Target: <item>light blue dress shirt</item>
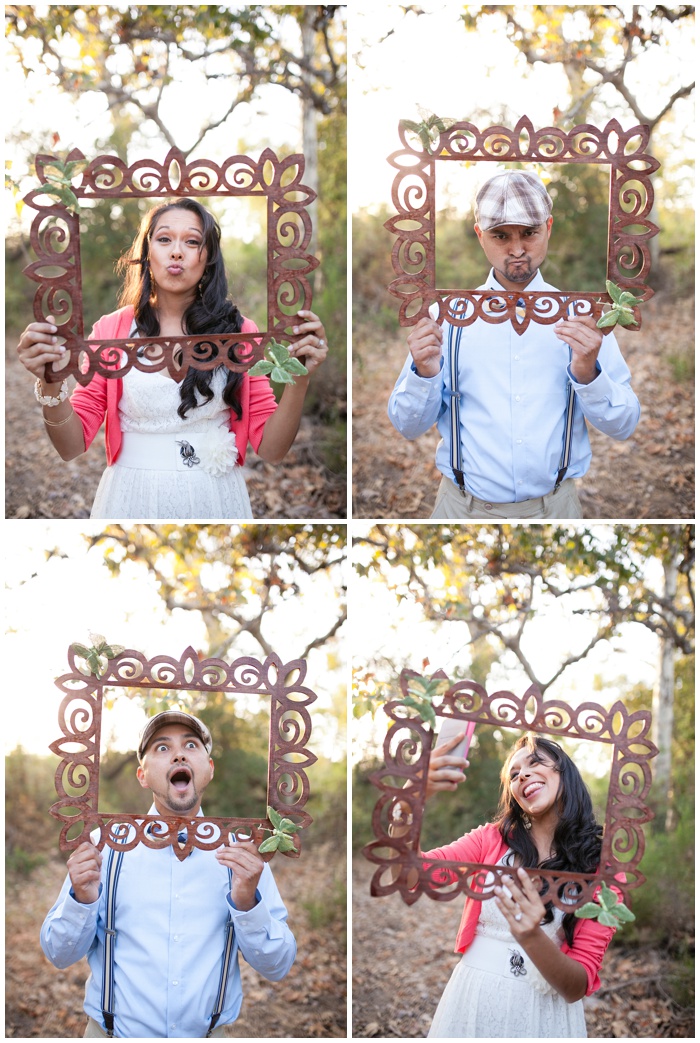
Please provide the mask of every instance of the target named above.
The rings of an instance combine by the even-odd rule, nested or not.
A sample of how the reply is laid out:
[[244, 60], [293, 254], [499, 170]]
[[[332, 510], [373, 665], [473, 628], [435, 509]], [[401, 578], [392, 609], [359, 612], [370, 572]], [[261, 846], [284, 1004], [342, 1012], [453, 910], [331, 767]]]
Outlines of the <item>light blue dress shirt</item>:
[[[466, 488], [476, 497], [494, 503], [511, 503], [552, 493], [558, 472], [563, 442], [568, 382], [571, 378], [576, 399], [571, 460], [566, 477], [582, 478], [590, 466], [591, 450], [585, 421], [619, 441], [632, 435], [640, 415], [639, 402], [630, 385], [630, 373], [612, 332], [604, 337], [598, 360], [599, 375], [588, 385], [578, 384], [570, 375], [568, 346], [556, 337], [553, 326], [531, 323], [522, 334], [516, 333], [509, 321], [493, 324], [479, 320], [463, 330], [459, 356], [460, 429]], [[447, 355], [448, 323], [443, 323], [443, 363], [440, 373], [429, 379], [417, 375], [410, 353], [390, 398], [388, 413], [395, 428], [408, 439], [415, 439], [436, 424], [441, 438], [436, 453], [436, 466], [454, 482], [449, 450], [450, 422]], [[537, 272], [526, 291], [556, 290]], [[491, 269], [489, 280], [480, 289], [503, 290]]]
[[[227, 870], [218, 863], [213, 853], [196, 849], [181, 862], [170, 847], [154, 851], [141, 844], [124, 854], [117, 889], [115, 920], [116, 931], [114, 983], [115, 1036], [128, 1038], [205, 1037], [215, 1004], [229, 909], [235, 926], [234, 950], [229, 973], [225, 1003], [218, 1026], [233, 1022], [239, 1014], [242, 998], [238, 951], [256, 971], [272, 982], [284, 978], [295, 960], [296, 942], [286, 923], [287, 913], [268, 865], [264, 867], [257, 890], [258, 904], [250, 911], [238, 911], [230, 901]], [[48, 959], [59, 968], [67, 967], [87, 955], [91, 973], [86, 984], [84, 1010], [102, 1026], [101, 995], [104, 955], [105, 884], [108, 849], [103, 850], [101, 895], [94, 904], [81, 904], [71, 895], [70, 878], [66, 879], [56, 903], [48, 913], [41, 930], [41, 945]]]

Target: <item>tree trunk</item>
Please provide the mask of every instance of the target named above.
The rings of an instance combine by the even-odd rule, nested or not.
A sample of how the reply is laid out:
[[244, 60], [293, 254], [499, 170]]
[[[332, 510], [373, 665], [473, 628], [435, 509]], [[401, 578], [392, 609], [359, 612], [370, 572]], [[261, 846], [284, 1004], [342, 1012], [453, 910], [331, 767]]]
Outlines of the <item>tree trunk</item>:
[[[671, 771], [672, 744], [674, 712], [675, 664], [675, 650], [673, 641], [669, 638], [662, 638], [661, 642], [658, 687], [654, 694], [653, 734], [655, 743], [660, 751], [655, 762], [656, 785], [659, 796], [666, 799], [665, 830], [669, 833], [675, 826], [675, 817], [673, 806], [673, 791]], [[669, 535], [669, 546], [663, 560], [664, 574], [664, 597], [671, 602], [676, 596], [678, 584], [678, 544], [681, 536], [679, 526], [672, 526]]]
[[[302, 97], [302, 147], [306, 162], [304, 182], [317, 193], [319, 189], [317, 114], [310, 98]], [[315, 34], [314, 23], [317, 16], [317, 5], [305, 6], [301, 27], [302, 49], [305, 62], [312, 62], [315, 51]], [[312, 222], [312, 232], [309, 252], [318, 257], [317, 220], [318, 213], [316, 200], [307, 208]], [[321, 291], [321, 279], [322, 265], [310, 277], [315, 295]], [[302, 77], [310, 90], [312, 89], [311, 76], [302, 70]]]

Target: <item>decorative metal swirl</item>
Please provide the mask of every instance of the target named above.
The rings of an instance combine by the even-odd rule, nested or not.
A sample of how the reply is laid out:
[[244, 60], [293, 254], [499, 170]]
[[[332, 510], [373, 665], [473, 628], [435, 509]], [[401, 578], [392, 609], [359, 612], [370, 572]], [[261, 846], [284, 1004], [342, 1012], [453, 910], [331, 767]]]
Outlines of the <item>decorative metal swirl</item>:
[[[392, 266], [397, 276], [387, 288], [399, 301], [399, 325], [409, 327], [428, 315], [430, 305], [438, 301], [441, 310], [438, 319], [466, 327], [479, 319], [491, 323], [511, 322], [516, 333], [522, 334], [531, 323], [551, 324], [563, 318], [572, 300], [586, 302], [586, 310], [597, 320], [604, 305], [611, 300], [605, 289], [597, 293], [564, 292], [503, 294], [504, 308], [490, 309], [486, 306], [493, 295], [471, 289], [445, 289], [437, 287], [435, 259], [435, 200], [436, 166], [437, 162], [464, 161], [609, 164], [611, 183], [607, 263], [607, 279], [647, 300], [654, 294], [647, 282], [651, 267], [649, 241], [659, 230], [647, 217], [653, 205], [652, 175], [659, 167], [658, 161], [646, 152], [649, 142], [649, 128], [642, 124], [625, 131], [616, 119], [609, 121], [603, 129], [584, 123], [567, 132], [554, 126], [537, 130], [524, 115], [512, 129], [496, 125], [481, 131], [470, 122], [457, 122], [442, 131], [436, 144], [427, 149], [417, 140], [408, 140], [409, 130], [399, 125], [402, 148], [387, 159], [397, 170], [391, 195], [397, 212], [384, 225], [396, 238], [392, 251]], [[458, 322], [449, 302], [457, 298], [470, 304]], [[638, 330], [642, 322], [637, 308], [635, 316]]]
[[[650, 739], [651, 713], [645, 710], [630, 712], [620, 700], [609, 709], [590, 701], [574, 707], [562, 700], [546, 699], [534, 684], [521, 697], [507, 690], [488, 694], [483, 686], [469, 679], [453, 684], [432, 706], [438, 715], [495, 727], [518, 728], [551, 736], [586, 739], [611, 745], [613, 754], [601, 856], [601, 871], [596, 875], [528, 870], [547, 886], [547, 899], [568, 913], [591, 899], [592, 891], [603, 881], [620, 889], [626, 897], [646, 879], [638, 869], [644, 850], [643, 825], [654, 817], [645, 802], [651, 785], [651, 761], [658, 751]], [[404, 671], [399, 678], [403, 699], [387, 703], [384, 710], [392, 721], [384, 741], [385, 765], [369, 778], [381, 792], [371, 817], [375, 839], [364, 848], [365, 857], [378, 866], [371, 883], [371, 895], [398, 893], [407, 904], [413, 904], [423, 893], [438, 901], [447, 901], [461, 894], [479, 901], [488, 897], [507, 868], [426, 858], [419, 848], [433, 730], [406, 707], [409, 678], [419, 676], [413, 671]]]
[[[272, 827], [266, 817], [250, 819], [234, 818], [160, 818], [130, 813], [100, 813], [98, 807], [101, 723], [104, 688], [134, 688], [228, 693], [232, 695], [253, 693], [270, 697], [270, 724], [267, 804], [305, 829], [313, 820], [305, 809], [310, 791], [307, 769], [318, 759], [308, 748], [313, 723], [307, 708], [317, 697], [305, 683], [308, 663], [300, 658], [284, 664], [274, 653], [263, 661], [244, 656], [229, 664], [219, 659], [200, 660], [193, 647], [188, 647], [179, 659], [163, 655], [148, 659], [137, 650], [126, 650], [108, 662], [106, 672], [100, 678], [83, 673], [82, 661], [70, 647], [68, 651], [69, 671], [56, 679], [56, 685], [64, 695], [59, 708], [60, 737], [49, 746], [60, 759], [54, 778], [58, 799], [50, 808], [51, 815], [63, 823], [59, 842], [60, 850], [70, 850], [89, 838], [92, 831], [99, 830], [98, 847], [108, 846], [128, 850], [141, 842], [150, 847], [172, 846], [177, 857], [183, 859], [194, 847], [211, 851], [221, 844], [221, 836], [228, 832], [262, 841], [261, 826]], [[126, 845], [118, 844], [119, 826], [130, 829]], [[178, 832], [185, 828], [188, 837], [183, 849], [178, 844]], [[295, 850], [285, 854], [298, 857], [301, 839], [295, 834]]]
[[[142, 159], [129, 166], [117, 157], [103, 154], [90, 161], [71, 189], [78, 200], [120, 198], [169, 198], [223, 196], [264, 196], [267, 200], [267, 329], [257, 334], [223, 334], [194, 337], [85, 340], [80, 252], [80, 226], [78, 216], [33, 189], [23, 200], [37, 211], [30, 230], [30, 242], [38, 259], [23, 270], [38, 285], [33, 306], [35, 320], [44, 322], [51, 313], [65, 342], [66, 352], [59, 365], [46, 366], [47, 381], [72, 375], [84, 386], [97, 374], [107, 379], [121, 379], [132, 367], [143, 372], [167, 372], [175, 381], [182, 381], [190, 368], [206, 371], [221, 365], [230, 371], [245, 371], [261, 357], [270, 338], [294, 344], [301, 337], [292, 333], [292, 318], [299, 310], [312, 308], [312, 291], [308, 277], [320, 263], [310, 252], [312, 224], [308, 208], [317, 194], [302, 182], [306, 158], [298, 153], [281, 160], [267, 148], [258, 160], [245, 156], [230, 157], [220, 165], [206, 159], [188, 160], [181, 151], [172, 148], [162, 164], [153, 159]], [[44, 153], [36, 156], [36, 170], [41, 186], [47, 183], [45, 167], [57, 158]], [[67, 156], [67, 161], [86, 159], [76, 148]]]

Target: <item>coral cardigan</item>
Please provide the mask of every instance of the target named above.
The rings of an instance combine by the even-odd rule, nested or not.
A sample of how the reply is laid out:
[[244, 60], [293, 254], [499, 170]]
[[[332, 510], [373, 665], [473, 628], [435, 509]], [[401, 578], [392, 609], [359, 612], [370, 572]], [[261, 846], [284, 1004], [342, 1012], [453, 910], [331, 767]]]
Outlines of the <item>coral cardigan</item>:
[[[106, 417], [105, 436], [107, 464], [112, 465], [119, 456], [122, 440], [118, 406], [124, 384], [121, 378], [108, 380], [97, 373], [86, 387], [78, 385], [72, 393], [71, 402], [82, 423], [86, 449], [90, 446]], [[241, 420], [237, 419], [233, 410], [230, 416], [230, 430], [235, 433], [240, 463], [244, 463], [248, 442], [258, 451], [266, 421], [276, 408], [276, 401], [267, 377], [251, 377], [244, 375], [240, 390]], [[127, 339], [133, 323], [133, 308], [128, 306], [100, 318], [95, 324], [90, 339]], [[241, 332], [256, 332], [258, 327], [250, 320], [244, 318]]]
[[[449, 845], [421, 853], [428, 858], [496, 865], [509, 848], [493, 822], [479, 827]], [[561, 951], [583, 965], [588, 979], [587, 996], [597, 990], [601, 984], [598, 974], [603, 957], [615, 930], [601, 925], [595, 920], [582, 919], [577, 922], [572, 946], [565, 942], [561, 946]], [[464, 952], [470, 945], [474, 937], [481, 907], [481, 902], [467, 897], [456, 941], [455, 952]]]

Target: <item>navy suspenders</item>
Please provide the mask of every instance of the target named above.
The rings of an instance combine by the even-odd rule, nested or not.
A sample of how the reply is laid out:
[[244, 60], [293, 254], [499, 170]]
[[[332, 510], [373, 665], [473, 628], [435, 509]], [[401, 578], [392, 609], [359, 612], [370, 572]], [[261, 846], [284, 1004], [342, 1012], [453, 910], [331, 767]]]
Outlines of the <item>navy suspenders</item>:
[[[107, 1037], [114, 1037], [114, 951], [116, 943], [115, 914], [117, 885], [122, 862], [125, 852], [110, 849], [108, 859], [106, 877], [106, 900], [104, 956], [102, 990], [102, 1012]], [[234, 924], [229, 910], [226, 926], [226, 934], [214, 1009], [206, 1036], [211, 1036], [224, 1008], [226, 989], [234, 945]], [[129, 827], [125, 827], [125, 832], [119, 842], [126, 842]], [[232, 886], [232, 874], [229, 868], [229, 893]]]
[[[462, 495], [466, 495], [462, 458], [462, 450], [460, 424], [459, 363], [459, 351], [463, 327], [450, 325], [448, 335], [448, 367], [449, 379], [448, 392], [450, 407], [450, 463], [456, 483]], [[571, 381], [567, 380], [565, 420], [562, 449], [554, 490], [558, 490], [563, 480], [571, 460], [574, 416], [575, 412], [575, 392]], [[571, 351], [569, 347], [569, 361], [571, 361]]]

